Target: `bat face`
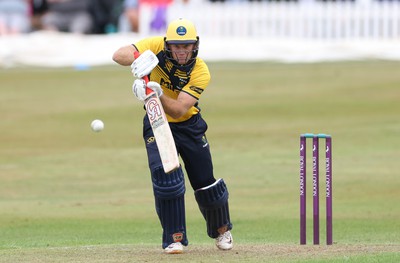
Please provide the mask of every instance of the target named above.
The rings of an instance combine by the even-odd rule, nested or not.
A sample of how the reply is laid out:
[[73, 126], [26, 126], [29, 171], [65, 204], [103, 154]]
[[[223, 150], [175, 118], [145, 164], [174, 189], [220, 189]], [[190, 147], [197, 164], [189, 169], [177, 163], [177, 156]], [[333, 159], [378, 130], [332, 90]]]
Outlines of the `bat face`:
[[[158, 149], [162, 163], [165, 173], [169, 173], [180, 167], [176, 146], [172, 133], [170, 129], [169, 124], [160, 100], [156, 93], [147, 87], [146, 92], [147, 96], [144, 101], [147, 114], [151, 125]], [[135, 60], [140, 56], [139, 52], [135, 51], [134, 54]], [[158, 58], [154, 56], [154, 60], [151, 62], [156, 64], [158, 63]], [[147, 76], [143, 76], [143, 78], [147, 84], [149, 80]]]
[[160, 103], [158, 99], [155, 95], [155, 93], [153, 93], [145, 103], [146, 105], [146, 110], [152, 127], [155, 128], [159, 127], [159, 126], [164, 124], [164, 120]]
[[165, 172], [169, 173], [178, 168], [179, 166], [179, 160], [173, 136], [171, 131], [164, 111], [160, 100], [155, 92], [153, 92], [147, 96], [145, 100], [145, 106], [146, 110], [153, 132], [159, 152], [160, 156], [163, 166]]

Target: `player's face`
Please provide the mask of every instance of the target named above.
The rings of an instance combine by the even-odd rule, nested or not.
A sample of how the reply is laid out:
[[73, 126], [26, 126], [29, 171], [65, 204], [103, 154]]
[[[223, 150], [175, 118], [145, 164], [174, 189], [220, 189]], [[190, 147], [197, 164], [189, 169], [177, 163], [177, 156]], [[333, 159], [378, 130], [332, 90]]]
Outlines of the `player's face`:
[[187, 63], [188, 63], [192, 56], [192, 52], [195, 46], [195, 44], [170, 44], [169, 47], [172, 53], [173, 59], [175, 59], [180, 65], [184, 65]]

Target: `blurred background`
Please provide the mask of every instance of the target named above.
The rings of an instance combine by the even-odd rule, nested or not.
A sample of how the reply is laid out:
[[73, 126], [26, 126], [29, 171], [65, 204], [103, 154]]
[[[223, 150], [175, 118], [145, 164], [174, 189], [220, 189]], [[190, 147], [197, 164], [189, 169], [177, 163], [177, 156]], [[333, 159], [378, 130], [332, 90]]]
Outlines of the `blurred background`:
[[[161, 231], [154, 210], [154, 200], [142, 137], [143, 105], [131, 93], [132, 79], [129, 67], [122, 67], [111, 61], [115, 49], [151, 35], [163, 35], [169, 21], [183, 16], [196, 24], [200, 39], [199, 57], [207, 61], [213, 80], [201, 98], [202, 113], [210, 127], [207, 136], [212, 146], [215, 174], [229, 182], [230, 206], [234, 220], [234, 236], [238, 249], [232, 253], [215, 253], [208, 237], [191, 188], [187, 186], [186, 202], [187, 220], [192, 248], [180, 262], [276, 262], [400, 262], [400, 182], [398, 161], [400, 157], [400, 103], [400, 1], [357, 0], [353, 1], [326, 1], [166, 0], [0, 0], [0, 262], [162, 262], [160, 243]], [[299, 242], [299, 135], [306, 132], [328, 133], [333, 135], [334, 246], [296, 246]], [[309, 179], [308, 220], [308, 242], [312, 243], [312, 185]], [[321, 244], [324, 240], [323, 167], [321, 163], [320, 191], [321, 213]], [[92, 133], [90, 123], [97, 118], [104, 121], [105, 129], [100, 133]], [[311, 172], [312, 162], [310, 157], [307, 170]]]
[[22, 66], [46, 66], [53, 67], [72, 66], [83, 68], [91, 66], [112, 64], [111, 55], [120, 46], [132, 43], [144, 37], [155, 35], [163, 35], [169, 21], [181, 17], [192, 20], [196, 25], [201, 41], [200, 56], [207, 61], [225, 60], [303, 62], [329, 61], [356, 59], [400, 59], [400, 52], [398, 48], [400, 37], [400, 1], [392, 0], [346, 0], [342, 1], [316, 0], [267, 0], [254, 1], [246, 0], [8, 0], [0, 0], [0, 69]]

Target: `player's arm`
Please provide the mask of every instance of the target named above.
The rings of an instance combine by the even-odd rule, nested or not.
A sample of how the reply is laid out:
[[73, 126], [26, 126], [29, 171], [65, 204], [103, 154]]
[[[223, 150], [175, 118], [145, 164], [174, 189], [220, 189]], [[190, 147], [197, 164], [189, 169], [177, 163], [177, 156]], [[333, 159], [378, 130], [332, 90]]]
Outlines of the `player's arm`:
[[[180, 92], [176, 99], [170, 97], [164, 94], [160, 85], [156, 82], [151, 81], [147, 83], [147, 87], [151, 89], [156, 92], [159, 97], [165, 113], [166, 113], [173, 118], [177, 119], [183, 116], [197, 102], [196, 98], [184, 92]], [[144, 101], [146, 97], [146, 91], [145, 93], [146, 86], [145, 82], [139, 79], [134, 82], [132, 89], [135, 95], [139, 100]]]
[[134, 52], [137, 51], [134, 45], [128, 45], [120, 48], [116, 51], [114, 53], [112, 59], [117, 63], [123, 66], [130, 66], [133, 62], [135, 60], [134, 56]]
[[165, 112], [172, 117], [172, 118], [177, 119], [181, 117], [185, 114], [186, 114], [189, 109], [197, 102], [197, 99], [188, 94], [184, 92], [180, 92], [176, 100], [166, 95], [162, 95], [160, 98], [161, 101]]

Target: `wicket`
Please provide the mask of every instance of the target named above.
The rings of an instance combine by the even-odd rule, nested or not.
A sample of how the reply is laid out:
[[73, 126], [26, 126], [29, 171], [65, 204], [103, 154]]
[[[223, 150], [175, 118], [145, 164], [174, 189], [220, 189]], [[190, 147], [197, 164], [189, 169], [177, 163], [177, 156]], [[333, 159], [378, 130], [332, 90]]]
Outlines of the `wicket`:
[[319, 242], [319, 139], [325, 139], [325, 161], [326, 183], [326, 241], [327, 245], [333, 245], [332, 230], [332, 136], [325, 134], [317, 134], [307, 133], [305, 134], [301, 134], [300, 139], [300, 244], [305, 246], [306, 242], [306, 167], [306, 144], [307, 138], [312, 138], [313, 147], [312, 149], [313, 181], [313, 244], [318, 246]]

